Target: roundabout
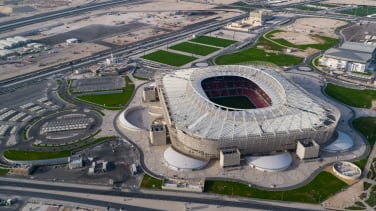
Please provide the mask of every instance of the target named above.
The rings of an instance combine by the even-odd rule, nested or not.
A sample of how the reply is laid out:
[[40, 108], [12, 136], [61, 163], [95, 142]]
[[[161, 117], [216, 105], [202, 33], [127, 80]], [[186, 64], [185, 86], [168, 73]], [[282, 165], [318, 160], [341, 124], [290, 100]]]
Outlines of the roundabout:
[[32, 137], [36, 140], [34, 144], [42, 146], [48, 146], [63, 145], [70, 144], [77, 140], [84, 138], [96, 132], [101, 127], [102, 123], [102, 119], [101, 115], [97, 112], [93, 110], [85, 109], [83, 110], [75, 109], [58, 112], [44, 117], [43, 117], [29, 128], [27, 132], [27, 137]]

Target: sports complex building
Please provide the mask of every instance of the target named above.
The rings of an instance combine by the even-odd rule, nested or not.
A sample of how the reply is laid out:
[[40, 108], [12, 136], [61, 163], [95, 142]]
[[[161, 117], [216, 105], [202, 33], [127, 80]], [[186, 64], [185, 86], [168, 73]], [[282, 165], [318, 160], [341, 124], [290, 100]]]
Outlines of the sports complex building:
[[[287, 79], [276, 71], [260, 69], [247, 66], [213, 66], [202, 68], [193, 68], [159, 74], [156, 78], [156, 87], [169, 133], [172, 146], [175, 150], [186, 155], [205, 160], [214, 159], [221, 159], [228, 154], [237, 153], [240, 156], [228, 156], [238, 160], [241, 155], [251, 155], [255, 156], [266, 155], [296, 149], [298, 142], [303, 143], [314, 142], [321, 146], [325, 146], [331, 143], [341, 113], [333, 106], [310, 94]], [[225, 159], [223, 166], [230, 165], [233, 163]]]

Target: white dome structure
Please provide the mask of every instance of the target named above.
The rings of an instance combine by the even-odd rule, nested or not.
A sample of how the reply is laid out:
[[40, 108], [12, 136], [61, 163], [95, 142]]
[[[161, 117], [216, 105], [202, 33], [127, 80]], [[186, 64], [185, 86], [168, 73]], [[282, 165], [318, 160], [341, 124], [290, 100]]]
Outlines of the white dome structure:
[[246, 160], [247, 164], [253, 167], [262, 171], [269, 171], [267, 172], [276, 171], [282, 171], [290, 167], [291, 164], [293, 160], [291, 154], [287, 152], [286, 152], [278, 154], [265, 156], [249, 156], [245, 157], [245, 162]]
[[165, 150], [164, 155], [164, 160], [166, 165], [170, 168], [181, 171], [188, 170], [196, 170], [204, 168], [207, 165], [208, 161], [192, 158], [176, 151], [171, 147], [169, 147]]

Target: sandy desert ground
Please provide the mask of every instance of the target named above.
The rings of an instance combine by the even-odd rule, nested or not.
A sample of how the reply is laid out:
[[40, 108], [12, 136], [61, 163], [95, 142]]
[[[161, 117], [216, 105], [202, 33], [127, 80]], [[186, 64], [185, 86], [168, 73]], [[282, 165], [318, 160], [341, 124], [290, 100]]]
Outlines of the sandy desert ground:
[[376, 6], [376, 1], [374, 0], [329, 0], [325, 1], [322, 3], [327, 3], [344, 4], [361, 5], [367, 5]]
[[[274, 34], [273, 38], [277, 39], [282, 38], [292, 43], [297, 45], [312, 44], [317, 44], [322, 43], [322, 40], [311, 35], [319, 35], [331, 37], [336, 38], [335, 29], [346, 24], [346, 22], [333, 19], [321, 18], [300, 18], [293, 23], [284, 27], [279, 28], [284, 31]], [[308, 48], [307, 50], [303, 51], [297, 51], [292, 53], [293, 55], [304, 57], [310, 54], [314, 53], [318, 51], [317, 49]]]

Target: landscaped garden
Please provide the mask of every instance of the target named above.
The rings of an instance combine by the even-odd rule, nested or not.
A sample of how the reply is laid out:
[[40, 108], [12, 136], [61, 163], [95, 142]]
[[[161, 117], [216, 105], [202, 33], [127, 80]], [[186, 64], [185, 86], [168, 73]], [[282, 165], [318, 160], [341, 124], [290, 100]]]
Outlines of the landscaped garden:
[[79, 100], [97, 105], [106, 109], [116, 110], [120, 109], [125, 105], [127, 104], [131, 97], [135, 89], [135, 86], [128, 76], [126, 76], [125, 79], [125, 84], [126, 84], [121, 93], [99, 94], [91, 94], [77, 97]]
[[184, 42], [172, 46], [168, 48], [175, 50], [190, 53], [198, 55], [205, 56], [210, 54], [214, 52], [219, 50], [219, 48], [204, 45], [188, 42]]
[[226, 181], [206, 181], [205, 186], [205, 192], [215, 193], [220, 194], [229, 195], [233, 195], [256, 198], [265, 199], [288, 201], [310, 203], [319, 203], [325, 200], [330, 196], [347, 187], [348, 185], [331, 174], [327, 172], [322, 172], [314, 178], [310, 183], [302, 187], [293, 190], [283, 191], [272, 191], [260, 190], [249, 186], [244, 184]]
[[196, 57], [190, 56], [185, 55], [181, 54], [174, 53], [162, 50], [158, 50], [149, 54], [147, 54], [141, 57], [141, 58], [152, 61], [156, 62], [173, 66], [179, 67], [193, 61], [197, 59]]
[[365, 90], [353, 89], [349, 88], [340, 86], [334, 84], [328, 83], [325, 89], [325, 92], [331, 97], [341, 102], [350, 106], [362, 108], [371, 108], [372, 104], [372, 100], [376, 100], [376, 92], [375, 90], [371, 90], [363, 89]]
[[213, 46], [222, 47], [227, 47], [237, 42], [238, 41], [233, 40], [220, 38], [208, 36], [199, 36], [189, 41], [192, 42], [199, 43]]

